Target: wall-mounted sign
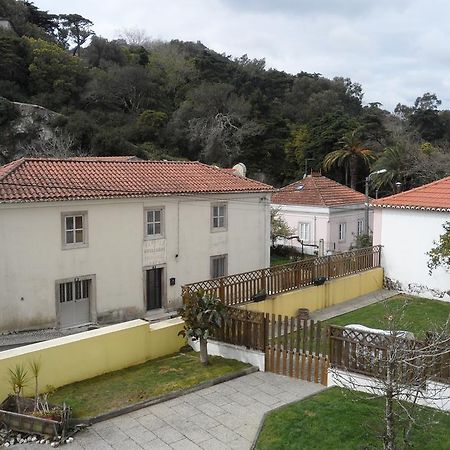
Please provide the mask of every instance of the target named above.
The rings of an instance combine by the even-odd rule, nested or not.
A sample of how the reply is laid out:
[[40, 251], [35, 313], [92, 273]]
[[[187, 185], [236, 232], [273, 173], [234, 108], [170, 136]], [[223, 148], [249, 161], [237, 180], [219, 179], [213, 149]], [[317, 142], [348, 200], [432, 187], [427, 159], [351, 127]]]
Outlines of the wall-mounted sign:
[[166, 263], [166, 239], [153, 239], [151, 240], [145, 240], [143, 244], [143, 267], [154, 266]]

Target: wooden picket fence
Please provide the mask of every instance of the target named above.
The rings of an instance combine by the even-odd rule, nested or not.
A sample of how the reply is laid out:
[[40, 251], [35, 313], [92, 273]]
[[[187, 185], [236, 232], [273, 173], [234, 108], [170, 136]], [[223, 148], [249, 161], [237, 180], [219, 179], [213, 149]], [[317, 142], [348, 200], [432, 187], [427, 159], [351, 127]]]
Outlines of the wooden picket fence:
[[318, 321], [308, 320], [297, 317], [285, 317], [244, 310], [236, 307], [227, 307], [227, 319], [219, 330], [215, 334], [213, 338], [222, 342], [244, 346], [250, 349], [265, 352], [265, 367], [267, 371], [326, 385], [327, 381], [328, 358], [324, 351], [328, 348], [327, 341], [327, 329]]
[[185, 300], [188, 296], [201, 290], [206, 293], [220, 299], [226, 305], [236, 305], [253, 301], [259, 297], [279, 294], [315, 284], [320, 280], [339, 278], [380, 266], [381, 256], [381, 246], [374, 246], [333, 255], [314, 258], [283, 265], [202, 281], [182, 286], [182, 295]]
[[244, 346], [250, 349], [258, 350], [264, 352], [266, 343], [266, 323], [264, 313], [259, 312], [247, 311], [243, 309], [234, 307], [226, 307], [226, 319], [221, 328], [217, 330], [212, 339], [236, 345]]
[[266, 371], [286, 375], [291, 377], [327, 385], [328, 357], [325, 351], [327, 347], [327, 328], [322, 326], [320, 321], [302, 319], [295, 317], [268, 315], [266, 317], [267, 340], [265, 353], [266, 357]]

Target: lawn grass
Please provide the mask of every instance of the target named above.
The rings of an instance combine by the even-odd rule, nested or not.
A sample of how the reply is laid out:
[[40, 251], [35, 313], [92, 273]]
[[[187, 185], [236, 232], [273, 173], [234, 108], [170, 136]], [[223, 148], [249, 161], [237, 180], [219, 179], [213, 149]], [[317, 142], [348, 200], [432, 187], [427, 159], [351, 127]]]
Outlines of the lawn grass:
[[[387, 329], [386, 317], [392, 315], [395, 317], [400, 317], [399, 323], [399, 327], [403, 330], [411, 331], [419, 339], [425, 338], [425, 332], [443, 325], [450, 314], [450, 303], [446, 302], [403, 295], [399, 295], [387, 300], [373, 304], [345, 314], [324, 321], [326, 324], [342, 326], [350, 324], [361, 324], [372, 328]], [[399, 313], [403, 310], [403, 316]]]
[[[284, 407], [269, 414], [266, 419], [256, 445], [257, 450], [282, 450], [305, 449], [323, 450], [336, 449], [343, 450], [368, 449], [382, 449], [382, 418], [384, 402], [382, 398], [373, 400], [365, 399], [363, 394], [354, 394], [338, 388], [331, 388], [305, 400]], [[413, 449], [442, 450], [450, 448], [450, 414], [440, 412], [424, 407], [420, 412], [419, 426], [415, 427], [412, 434]], [[427, 422], [429, 418], [434, 418], [432, 423]], [[355, 401], [356, 397], [362, 400]]]
[[293, 262], [293, 261], [290, 257], [275, 255], [271, 255], [270, 260], [270, 265], [273, 266], [287, 264]]
[[294, 257], [275, 255], [277, 254], [271, 254], [270, 261], [271, 266], [275, 266], [280, 265], [293, 263], [307, 259], [314, 258], [314, 256], [312, 255], [304, 254], [303, 256], [299, 255]]
[[194, 352], [176, 354], [122, 370], [113, 372], [90, 379], [68, 385], [60, 388], [51, 395], [49, 400], [53, 403], [60, 404], [64, 402], [71, 406], [74, 417], [79, 418], [91, 417], [129, 405], [147, 400], [169, 392], [191, 387], [205, 381], [217, 378], [224, 375], [233, 373], [251, 366], [241, 362], [214, 356], [210, 356], [210, 364], [205, 367], [200, 363], [198, 354]]

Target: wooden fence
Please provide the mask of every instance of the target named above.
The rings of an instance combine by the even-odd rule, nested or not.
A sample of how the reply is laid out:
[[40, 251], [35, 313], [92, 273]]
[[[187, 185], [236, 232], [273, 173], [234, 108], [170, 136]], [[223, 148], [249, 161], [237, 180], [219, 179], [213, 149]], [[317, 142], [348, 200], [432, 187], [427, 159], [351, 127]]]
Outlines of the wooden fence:
[[236, 305], [253, 301], [264, 296], [278, 294], [298, 289], [328, 279], [333, 279], [350, 275], [380, 266], [381, 254], [381, 245], [328, 256], [312, 258], [306, 260], [228, 276], [189, 284], [182, 287], [182, 294], [184, 298], [200, 290], [218, 298], [227, 305]]
[[[383, 378], [385, 375], [387, 362], [387, 342], [389, 336], [359, 330], [355, 330], [337, 326], [329, 326], [329, 358], [330, 366], [371, 377]], [[395, 364], [396, 378], [406, 383], [412, 381], [416, 382], [420, 379], [430, 379], [444, 383], [450, 384], [450, 347], [449, 342], [431, 357], [432, 351], [428, 352], [429, 343], [416, 340], [396, 337], [397, 342], [391, 346], [398, 355]]]
[[265, 365], [267, 371], [285, 375], [327, 385], [328, 358], [323, 352], [328, 348], [327, 337], [327, 330], [320, 322], [292, 317], [285, 317], [243, 310], [233, 307], [227, 307], [227, 318], [220, 330], [215, 333], [213, 339], [265, 352]]
[[322, 326], [320, 321], [302, 319], [294, 317], [267, 315], [266, 320], [267, 337], [266, 354], [266, 371], [327, 385], [328, 358], [325, 352], [327, 340], [327, 328]]
[[266, 323], [264, 313], [249, 311], [234, 307], [227, 307], [226, 319], [220, 329], [216, 331], [212, 339], [236, 345], [244, 346], [250, 349], [258, 350], [264, 352], [266, 344]]

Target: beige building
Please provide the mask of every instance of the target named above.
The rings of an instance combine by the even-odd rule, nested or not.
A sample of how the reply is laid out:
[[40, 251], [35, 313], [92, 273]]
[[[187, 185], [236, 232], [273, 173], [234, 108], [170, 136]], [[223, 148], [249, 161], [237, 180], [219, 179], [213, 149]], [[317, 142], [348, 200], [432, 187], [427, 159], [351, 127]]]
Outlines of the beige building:
[[0, 303], [2, 307], [0, 330], [12, 330], [57, 326], [66, 327], [88, 323], [118, 321], [174, 309], [180, 306], [181, 285], [188, 283], [269, 266], [270, 204], [271, 186], [196, 162], [134, 161], [118, 158], [79, 158], [74, 159], [21, 159], [0, 168]]

